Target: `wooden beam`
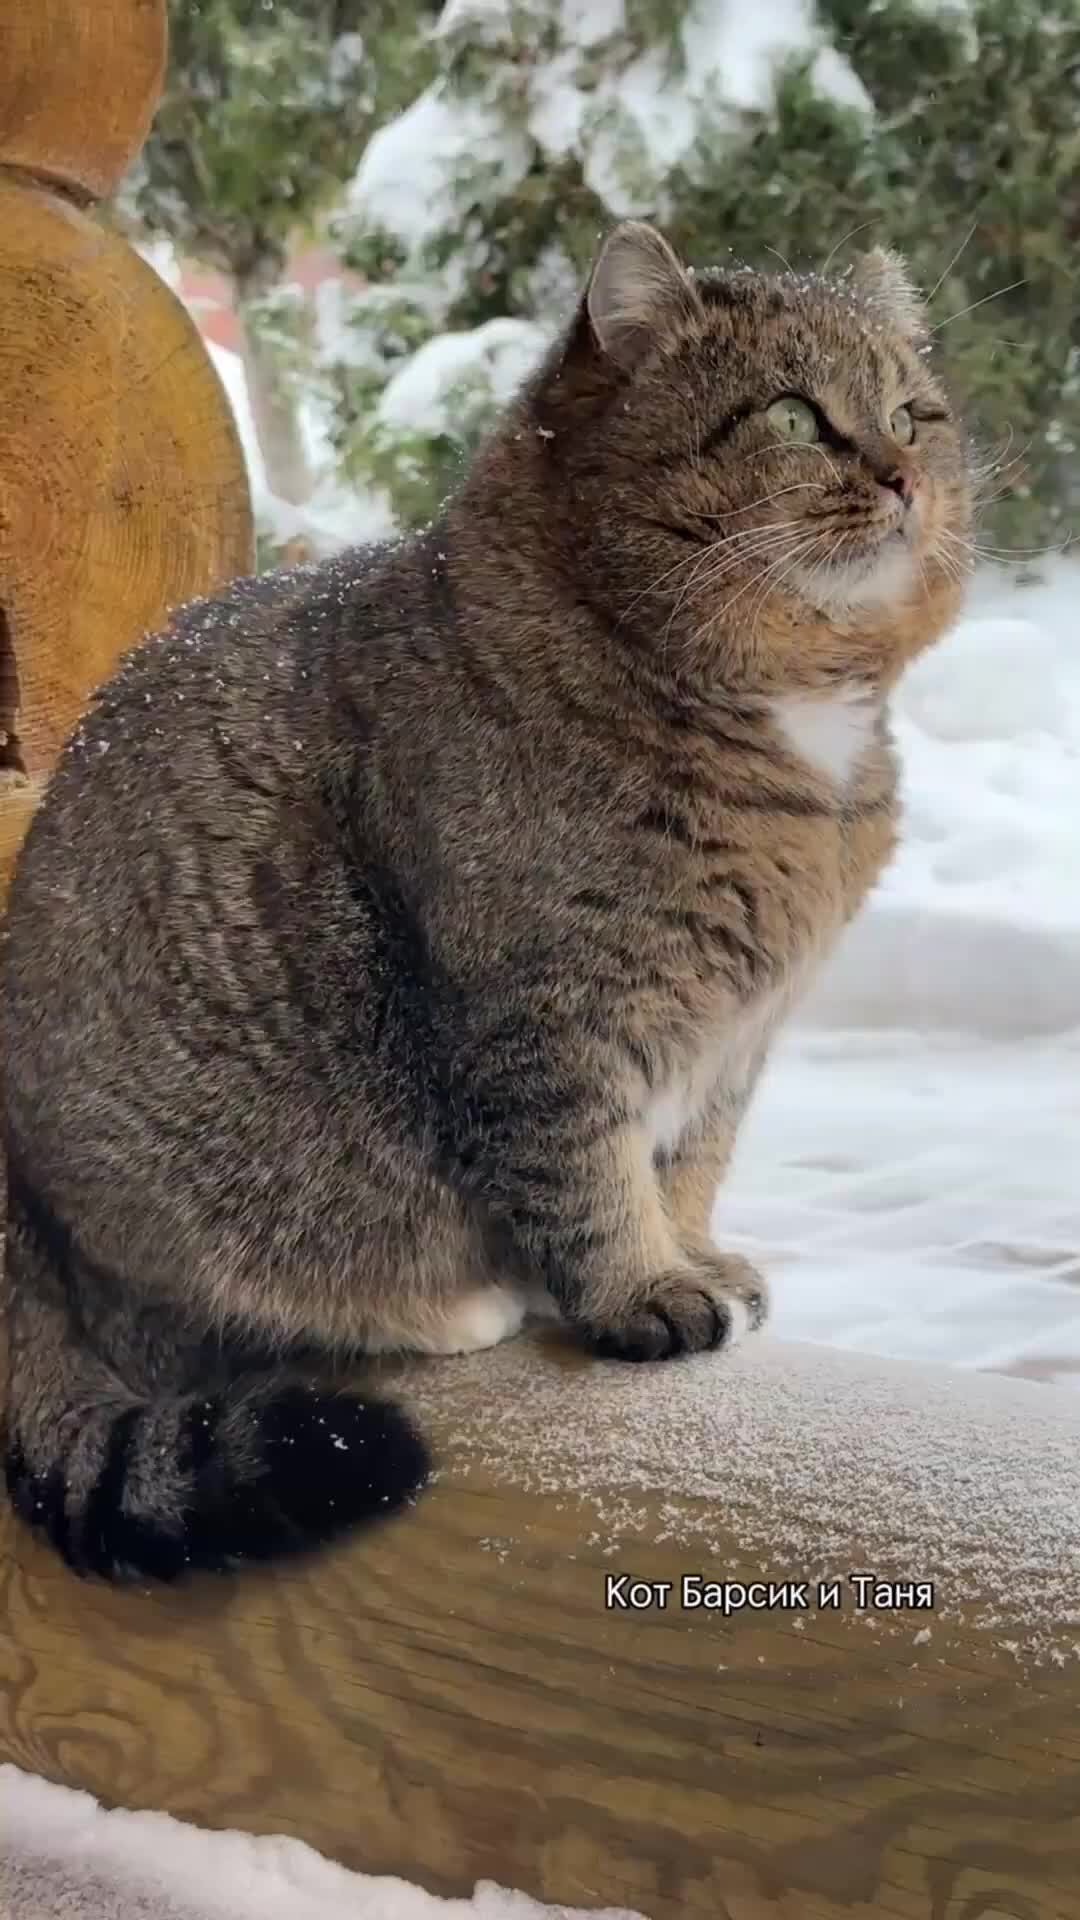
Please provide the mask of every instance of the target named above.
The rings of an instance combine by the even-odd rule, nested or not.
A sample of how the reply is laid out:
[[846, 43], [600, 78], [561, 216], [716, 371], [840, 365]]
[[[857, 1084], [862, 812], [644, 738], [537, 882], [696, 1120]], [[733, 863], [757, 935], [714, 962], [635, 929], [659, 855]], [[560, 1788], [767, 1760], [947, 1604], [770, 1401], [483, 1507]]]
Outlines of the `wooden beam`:
[[[0, 1757], [125, 1806], [160, 1808], [200, 1823], [296, 1835], [349, 1865], [461, 1895], [484, 1876], [569, 1905], [621, 1904], [657, 1920], [977, 1920], [1059, 1920], [1080, 1914], [1080, 1668], [1076, 1659], [1080, 1517], [1080, 1400], [1014, 1380], [924, 1371], [764, 1340], [741, 1356], [638, 1370], [590, 1362], [552, 1334], [466, 1360], [381, 1366], [380, 1382], [409, 1398], [434, 1441], [440, 1477], [411, 1514], [309, 1565], [149, 1593], [78, 1584], [9, 1517], [0, 1522]], [[721, 1613], [679, 1606], [679, 1582], [702, 1574], [714, 1581], [808, 1582], [807, 1603]], [[849, 1573], [935, 1583], [934, 1609], [858, 1603]], [[605, 1606], [608, 1579], [673, 1582], [665, 1608]], [[817, 1579], [840, 1581], [842, 1607], [818, 1604]]]

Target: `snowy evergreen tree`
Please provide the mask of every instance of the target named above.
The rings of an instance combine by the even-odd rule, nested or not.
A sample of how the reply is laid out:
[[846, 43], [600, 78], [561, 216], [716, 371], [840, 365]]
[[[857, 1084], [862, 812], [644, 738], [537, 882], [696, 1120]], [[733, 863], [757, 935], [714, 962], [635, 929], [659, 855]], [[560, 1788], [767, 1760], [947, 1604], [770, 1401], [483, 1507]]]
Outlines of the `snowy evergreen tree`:
[[287, 250], [341, 193], [373, 128], [395, 112], [427, 75], [429, 27], [438, 7], [420, 0], [169, 0], [170, 52], [165, 93], [143, 153], [118, 207], [118, 217], [141, 233], [170, 240], [182, 257], [222, 270], [235, 290], [250, 396], [271, 489], [282, 500], [300, 503], [310, 494], [311, 478], [294, 402], [307, 359], [307, 313], [303, 302], [279, 290]]
[[371, 137], [338, 225], [347, 257], [370, 283], [361, 297], [324, 302], [318, 337], [324, 376], [335, 394], [337, 449], [354, 485], [385, 490], [402, 521], [424, 520], [452, 485], [475, 438], [566, 312], [601, 230], [629, 212], [659, 220], [691, 261], [819, 265], [832, 250], [884, 239], [904, 250], [934, 301], [953, 381], [1008, 490], [994, 512], [998, 539], [1053, 541], [1075, 500], [1076, 455], [1080, 440], [1080, 333], [1072, 280], [1080, 237], [1080, 0], [973, 0], [950, 7], [909, 0], [792, 0], [782, 8], [744, 7], [735, 0], [447, 0], [429, 42], [430, 67], [409, 104]]

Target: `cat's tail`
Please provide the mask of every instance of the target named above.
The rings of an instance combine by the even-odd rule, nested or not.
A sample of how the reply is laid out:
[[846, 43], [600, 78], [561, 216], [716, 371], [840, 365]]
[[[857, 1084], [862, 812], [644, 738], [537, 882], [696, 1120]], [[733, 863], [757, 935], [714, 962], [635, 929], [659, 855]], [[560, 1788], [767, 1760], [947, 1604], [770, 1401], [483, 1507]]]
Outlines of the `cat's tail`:
[[273, 1376], [221, 1373], [210, 1392], [185, 1392], [162, 1325], [149, 1314], [134, 1322], [107, 1310], [96, 1340], [72, 1301], [70, 1240], [9, 1176], [7, 1263], [9, 1377], [2, 1443], [7, 1484], [13, 1504], [26, 1521], [43, 1531], [73, 1570], [112, 1579], [172, 1580], [188, 1571], [296, 1555], [389, 1513], [411, 1500], [429, 1477], [426, 1449], [405, 1416], [396, 1408]]

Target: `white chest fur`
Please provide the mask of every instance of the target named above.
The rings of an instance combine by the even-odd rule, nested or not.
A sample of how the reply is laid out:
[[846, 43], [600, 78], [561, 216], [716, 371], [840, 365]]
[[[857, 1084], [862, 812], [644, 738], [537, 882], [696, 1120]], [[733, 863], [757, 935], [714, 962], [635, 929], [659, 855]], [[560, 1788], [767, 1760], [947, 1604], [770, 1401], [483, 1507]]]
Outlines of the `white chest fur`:
[[847, 785], [870, 746], [881, 706], [876, 696], [860, 683], [824, 693], [793, 693], [779, 696], [769, 702], [774, 722], [786, 746], [819, 773], [841, 787]]

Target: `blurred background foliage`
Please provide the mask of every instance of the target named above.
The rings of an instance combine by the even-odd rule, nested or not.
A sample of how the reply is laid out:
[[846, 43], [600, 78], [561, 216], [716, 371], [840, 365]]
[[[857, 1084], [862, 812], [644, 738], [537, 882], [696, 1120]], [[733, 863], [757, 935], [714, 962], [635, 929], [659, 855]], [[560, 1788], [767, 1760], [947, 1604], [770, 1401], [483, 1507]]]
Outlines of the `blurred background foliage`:
[[[178, 259], [214, 267], [231, 285], [269, 506], [288, 502], [315, 549], [346, 538], [352, 502], [358, 528], [423, 523], [453, 485], [475, 440], [567, 311], [601, 231], [627, 212], [658, 220], [690, 261], [815, 267], [879, 240], [900, 248], [928, 293], [943, 363], [989, 467], [983, 539], [1021, 549], [1061, 543], [1080, 506], [1080, 324], [1075, 277], [1080, 244], [1080, 0], [826, 0], [778, 9], [795, 27], [770, 39], [737, 0], [355, 0], [171, 0], [172, 42], [168, 89], [145, 152], [112, 215], [147, 244], [168, 242]], [[291, 250], [317, 238], [346, 276], [312, 292], [290, 280]], [[262, 551], [271, 559], [280, 546], [271, 514]]]

